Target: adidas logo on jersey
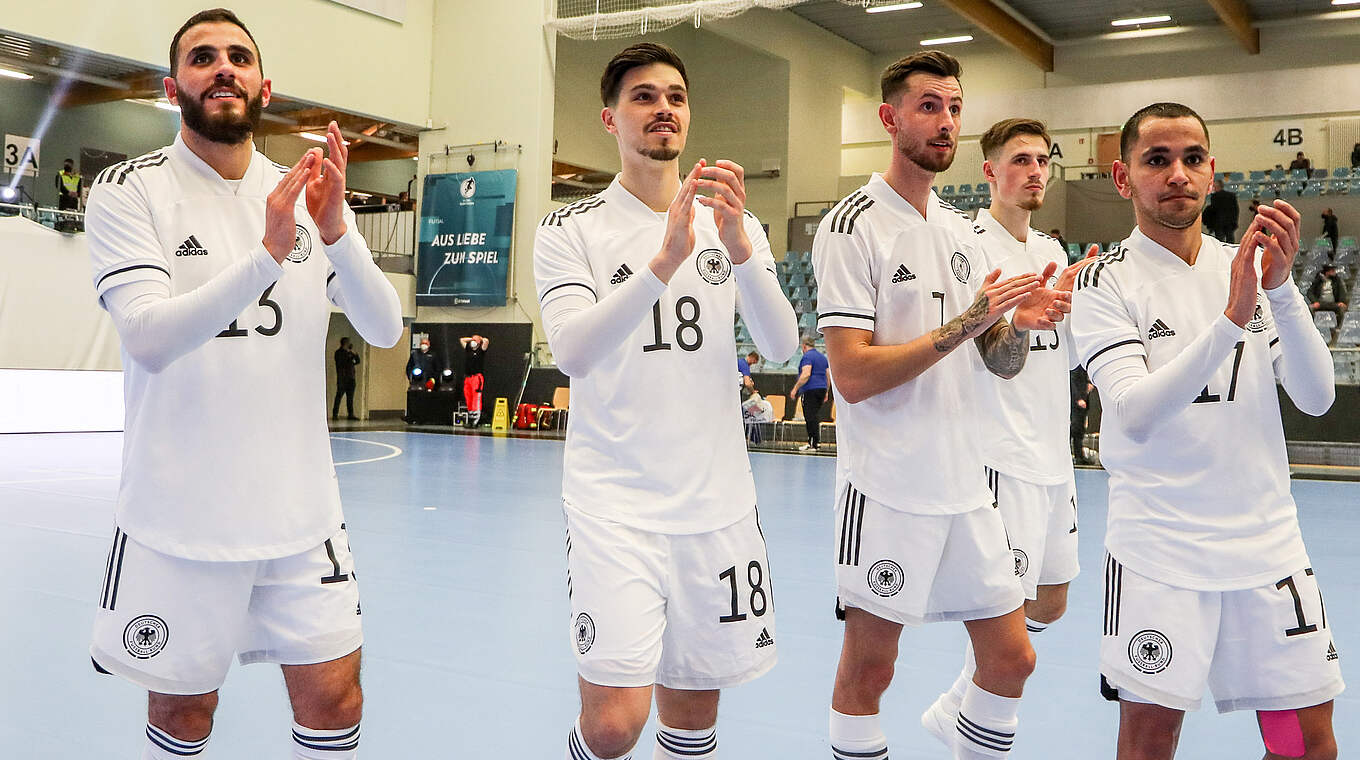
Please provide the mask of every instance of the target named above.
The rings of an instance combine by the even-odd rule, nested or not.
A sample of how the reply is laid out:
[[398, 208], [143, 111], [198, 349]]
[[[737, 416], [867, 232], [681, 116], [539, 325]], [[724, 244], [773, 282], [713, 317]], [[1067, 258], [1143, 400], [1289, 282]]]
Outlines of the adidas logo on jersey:
[[619, 285], [626, 281], [631, 276], [634, 274], [630, 267], [626, 263], [621, 265], [612, 277], [609, 284], [615, 285]]
[[773, 638], [768, 632], [767, 628], [762, 628], [762, 629], [756, 640], [755, 648], [760, 648], [773, 645], [775, 640]]
[[[1329, 662], [1335, 661], [1339, 659], [1339, 655], [1334, 645], [1334, 642], [1329, 642], [1329, 644], [1326, 656], [1326, 661]], [[757, 647], [759, 647], [760, 643], [757, 643]]]
[[1170, 337], [1176, 335], [1175, 331], [1168, 326], [1163, 320], [1157, 318], [1149, 330], [1148, 335], [1149, 339], [1153, 339], [1165, 337]]
[[199, 242], [194, 235], [190, 235], [175, 251], [175, 256], [204, 256], [208, 255], [208, 251]]
[[904, 265], [899, 265], [891, 281], [894, 284], [900, 283], [916, 279], [916, 275], [908, 270]]

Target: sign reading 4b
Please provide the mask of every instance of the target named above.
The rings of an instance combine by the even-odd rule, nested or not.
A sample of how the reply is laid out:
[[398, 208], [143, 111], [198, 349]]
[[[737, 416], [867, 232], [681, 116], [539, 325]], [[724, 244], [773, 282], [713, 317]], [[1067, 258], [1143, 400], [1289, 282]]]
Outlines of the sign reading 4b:
[[1290, 152], [1302, 149], [1304, 142], [1304, 131], [1301, 127], [1293, 126], [1274, 126], [1272, 130], [1270, 140], [1273, 149], [1277, 151]]
[[36, 177], [39, 172], [39, 154], [40, 140], [14, 135], [6, 134], [3, 149], [3, 160], [4, 172], [8, 174], [19, 174]]

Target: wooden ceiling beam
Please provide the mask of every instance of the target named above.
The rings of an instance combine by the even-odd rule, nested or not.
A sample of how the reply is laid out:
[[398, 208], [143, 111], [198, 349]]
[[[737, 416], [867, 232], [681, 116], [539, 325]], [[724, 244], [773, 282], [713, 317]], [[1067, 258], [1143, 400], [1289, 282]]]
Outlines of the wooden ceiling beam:
[[1046, 72], [1054, 72], [1054, 46], [1041, 38], [992, 0], [939, 0], [942, 4], [1016, 51]]
[[1243, 0], [1207, 0], [1208, 4], [1212, 7], [1224, 24], [1247, 52], [1253, 55], [1260, 53], [1260, 39], [1259, 30], [1254, 25], [1254, 19], [1249, 8]]

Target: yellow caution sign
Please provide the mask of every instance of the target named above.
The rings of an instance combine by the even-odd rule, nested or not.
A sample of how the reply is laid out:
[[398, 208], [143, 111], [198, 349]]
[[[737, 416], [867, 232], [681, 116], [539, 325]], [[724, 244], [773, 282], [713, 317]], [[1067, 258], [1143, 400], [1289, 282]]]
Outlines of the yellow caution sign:
[[497, 397], [495, 403], [492, 424], [492, 428], [493, 432], [507, 432], [509, 427], [508, 410], [508, 400], [504, 397]]

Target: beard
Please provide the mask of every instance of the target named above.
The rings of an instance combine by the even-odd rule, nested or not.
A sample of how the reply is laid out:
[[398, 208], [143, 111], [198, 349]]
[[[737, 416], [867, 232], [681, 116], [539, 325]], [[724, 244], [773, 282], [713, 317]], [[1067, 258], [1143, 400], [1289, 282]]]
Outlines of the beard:
[[[181, 97], [179, 102], [181, 115], [184, 124], [196, 133], [213, 142], [232, 145], [240, 144], [249, 139], [260, 123], [263, 106], [262, 91], [253, 98], [246, 97], [246, 108], [244, 114], [240, 115], [225, 113], [209, 116], [203, 98]], [[246, 94], [238, 89], [238, 94]]]
[[947, 153], [942, 155], [937, 153], [924, 142], [919, 142], [903, 136], [900, 143], [896, 147], [899, 152], [919, 167], [929, 172], [940, 173], [950, 169], [956, 153], [957, 144]]
[[1032, 212], [1041, 208], [1043, 204], [1043, 198], [1038, 196], [1029, 196], [1017, 203], [1018, 207], [1027, 212]]
[[638, 149], [638, 153], [650, 159], [661, 162], [665, 162], [672, 161], [678, 158], [681, 152], [680, 149], [672, 147], [643, 147]]
[[1205, 199], [1201, 196], [1194, 199], [1194, 204], [1182, 211], [1173, 211], [1162, 207], [1154, 197], [1154, 203], [1144, 205], [1138, 202], [1143, 198], [1135, 188], [1132, 193], [1136, 204], [1142, 206], [1146, 214], [1159, 225], [1169, 229], [1182, 230], [1190, 228], [1200, 221], [1205, 204]]

